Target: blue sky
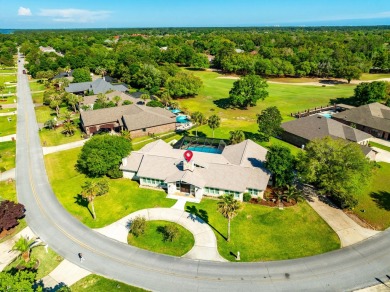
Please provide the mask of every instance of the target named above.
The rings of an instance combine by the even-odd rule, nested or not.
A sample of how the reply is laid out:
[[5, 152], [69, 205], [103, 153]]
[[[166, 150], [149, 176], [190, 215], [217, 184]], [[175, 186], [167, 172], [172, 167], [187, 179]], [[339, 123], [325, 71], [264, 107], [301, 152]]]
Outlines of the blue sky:
[[28, 29], [45, 28], [85, 28], [126, 27], [217, 26], [246, 26], [329, 25], [390, 25], [390, 0], [326, 0], [226, 0], [164, 0], [127, 0], [108, 1], [70, 0], [63, 1], [43, 0], [0, 0], [0, 28], [24, 28]]

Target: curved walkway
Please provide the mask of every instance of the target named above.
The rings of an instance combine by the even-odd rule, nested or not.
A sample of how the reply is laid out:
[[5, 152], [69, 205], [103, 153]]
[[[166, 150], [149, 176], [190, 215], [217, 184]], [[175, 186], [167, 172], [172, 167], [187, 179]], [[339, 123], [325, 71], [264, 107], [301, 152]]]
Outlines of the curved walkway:
[[[88, 228], [66, 211], [56, 198], [48, 180], [43, 160], [43, 155], [38, 134], [38, 128], [27, 78], [22, 72], [24, 62], [20, 62], [18, 74], [18, 103], [17, 137], [17, 170], [16, 174], [18, 199], [27, 208], [26, 219], [30, 228], [56, 252], [71, 262], [92, 272], [149, 290], [168, 291], [184, 290], [189, 291], [341, 291], [349, 291], [377, 284], [381, 281], [387, 281], [390, 269], [390, 228], [362, 242], [339, 250], [316, 256], [292, 260], [250, 263], [225, 263], [173, 257], [145, 251], [106, 237]], [[81, 251], [86, 261], [80, 262], [77, 255]], [[113, 211], [107, 208], [107, 212]]]
[[202, 260], [207, 260], [223, 262], [227, 261], [219, 255], [217, 248], [217, 241], [214, 233], [208, 224], [204, 222], [201, 218], [184, 211], [170, 208], [153, 208], [149, 209], [140, 210], [129, 215], [103, 228], [95, 229], [98, 232], [112, 238], [124, 243], [127, 243], [127, 236], [129, 232], [129, 222], [136, 217], [139, 216], [145, 217], [146, 221], [159, 220], [173, 222], [182, 226], [188, 230], [194, 235], [195, 243], [193, 248], [186, 254], [182, 257], [193, 259]]

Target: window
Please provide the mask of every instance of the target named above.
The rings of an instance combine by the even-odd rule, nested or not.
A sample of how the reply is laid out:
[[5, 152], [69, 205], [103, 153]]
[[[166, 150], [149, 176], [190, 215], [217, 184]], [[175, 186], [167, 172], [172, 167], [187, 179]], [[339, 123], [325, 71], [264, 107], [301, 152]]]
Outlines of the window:
[[262, 192], [260, 190], [252, 189], [248, 189], [248, 191], [251, 195], [258, 196], [259, 192]]
[[205, 193], [208, 194], [212, 194], [219, 195], [219, 189], [206, 187], [205, 189]]
[[230, 195], [234, 195], [235, 198], [238, 198], [239, 196], [239, 192], [232, 191], [228, 190], [225, 190], [224, 193]]

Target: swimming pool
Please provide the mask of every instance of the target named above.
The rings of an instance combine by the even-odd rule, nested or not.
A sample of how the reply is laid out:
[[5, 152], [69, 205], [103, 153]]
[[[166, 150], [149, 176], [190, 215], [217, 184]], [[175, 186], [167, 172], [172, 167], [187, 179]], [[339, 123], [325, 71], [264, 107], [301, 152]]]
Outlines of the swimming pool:
[[174, 114], [180, 113], [182, 111], [178, 109], [173, 109], [170, 111]]
[[187, 123], [191, 121], [187, 118], [188, 117], [184, 115], [180, 115], [176, 117], [176, 122], [179, 123]]
[[336, 112], [331, 110], [327, 111], [326, 111], [318, 113], [318, 114], [327, 118], [331, 118], [333, 114], [337, 113]]
[[223, 152], [217, 148], [216, 148], [208, 146], [203, 146], [205, 147], [200, 146], [198, 147], [189, 147], [185, 149], [197, 152], [201, 152], [217, 154], [221, 154]]

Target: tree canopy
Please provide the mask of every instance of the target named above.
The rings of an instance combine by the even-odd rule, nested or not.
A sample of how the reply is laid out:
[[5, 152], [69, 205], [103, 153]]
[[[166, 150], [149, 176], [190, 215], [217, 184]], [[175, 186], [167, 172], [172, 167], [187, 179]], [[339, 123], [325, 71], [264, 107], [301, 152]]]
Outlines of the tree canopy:
[[202, 82], [200, 78], [196, 76], [189, 72], [179, 72], [176, 76], [168, 78], [166, 84], [166, 88], [169, 93], [171, 97], [180, 97], [193, 96], [199, 93], [202, 86]]
[[265, 80], [260, 77], [256, 75], [249, 75], [244, 77], [243, 77], [238, 80], [234, 82], [233, 87], [230, 91], [229, 94], [230, 101], [230, 105], [234, 107], [246, 108], [249, 106], [255, 106], [258, 100], [264, 100], [268, 95], [267, 89], [268, 85]]
[[294, 169], [295, 157], [291, 153], [290, 149], [286, 147], [278, 145], [272, 145], [268, 151], [266, 155], [266, 163], [265, 165], [268, 170], [271, 171], [273, 179], [273, 184], [277, 187], [284, 187], [290, 184], [294, 177], [294, 172], [293, 174]]
[[89, 69], [83, 68], [78, 68], [73, 71], [73, 83], [86, 82], [88, 82], [92, 80]]
[[297, 159], [297, 168], [303, 180], [316, 186], [321, 194], [329, 195], [333, 197], [342, 208], [349, 208], [354, 207], [357, 203], [357, 199], [355, 195], [361, 192], [370, 180], [372, 172], [372, 165], [364, 155], [358, 144], [341, 139], [332, 139], [330, 136], [312, 141], [306, 145], [306, 151], [300, 152]]
[[261, 111], [261, 113], [257, 115], [257, 123], [259, 128], [259, 132], [262, 137], [265, 141], [269, 141], [270, 136], [276, 136], [282, 131], [281, 127], [282, 117], [277, 107], [273, 106], [274, 107], [269, 107]]
[[375, 81], [370, 83], [366, 82], [360, 83], [354, 90], [354, 95], [353, 99], [357, 106], [358, 105], [363, 105], [384, 100], [386, 99], [387, 95], [387, 89], [389, 86], [387, 82], [381, 81]]
[[109, 135], [96, 135], [84, 144], [77, 161], [77, 168], [82, 172], [91, 177], [100, 177], [107, 174], [110, 170], [119, 168], [122, 158], [128, 156], [131, 150], [131, 143], [125, 137]]

